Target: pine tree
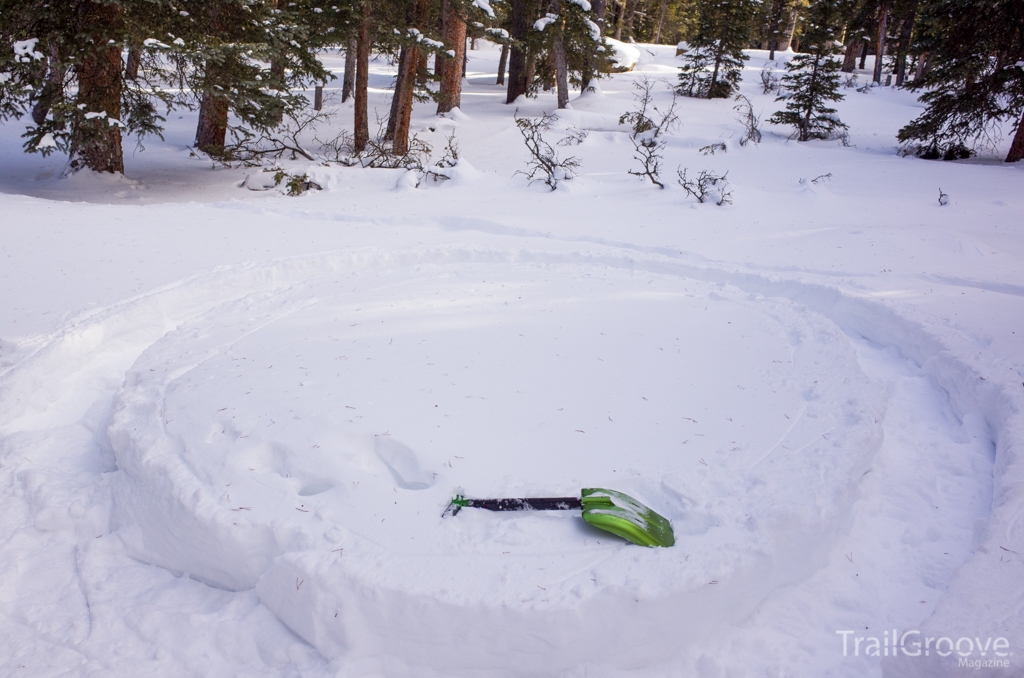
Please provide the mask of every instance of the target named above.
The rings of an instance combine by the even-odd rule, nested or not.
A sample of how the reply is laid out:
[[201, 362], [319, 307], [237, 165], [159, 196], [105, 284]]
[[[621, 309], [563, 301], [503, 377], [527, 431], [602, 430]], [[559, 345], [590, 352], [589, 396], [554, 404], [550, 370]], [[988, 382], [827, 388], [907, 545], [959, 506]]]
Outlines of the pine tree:
[[545, 15], [533, 24], [533, 30], [541, 34], [534, 46], [538, 54], [550, 57], [538, 59], [541, 63], [550, 64], [552, 73], [542, 73], [555, 80], [558, 108], [565, 108], [568, 104], [570, 76], [575, 83], [581, 83], [590, 64], [602, 44], [600, 27], [593, 19], [591, 13], [593, 6], [586, 0], [550, 0]]
[[924, 113], [898, 132], [905, 151], [915, 152], [925, 157], [944, 157], [948, 159], [970, 155], [979, 145], [994, 143], [998, 123], [1013, 121], [1016, 132], [1005, 162], [1013, 162], [1024, 159], [1024, 9], [1024, 0], [991, 0], [982, 4], [965, 0], [933, 0], [924, 4], [924, 13], [931, 30], [932, 68], [923, 78], [912, 83], [911, 88], [925, 91], [920, 100], [927, 107]]
[[[102, 3], [90, 0], [56, 3], [41, 0], [0, 0], [0, 15], [4, 20], [0, 33], [0, 119], [18, 119], [31, 108], [35, 125], [26, 130], [25, 150], [47, 154], [58, 150], [69, 154], [71, 169], [89, 168], [100, 172], [123, 172], [122, 132], [143, 136], [159, 132], [162, 117], [157, 113], [157, 103], [173, 104], [173, 95], [161, 87], [169, 73], [156, 57], [174, 53], [180, 46], [176, 41], [186, 21], [167, 1], [113, 0]], [[122, 50], [134, 50], [141, 65], [140, 74], [129, 73], [122, 62]]]
[[558, 93], [559, 108], [567, 104], [569, 82], [580, 85], [593, 79], [595, 67], [600, 68], [607, 60], [597, 16], [593, 13], [595, 6], [586, 0], [511, 0], [509, 10], [511, 46], [509, 64], [507, 103], [512, 103], [521, 95], [532, 96], [540, 85], [549, 90], [554, 85]]
[[[69, 154], [69, 168], [123, 173], [122, 134], [159, 135], [164, 118], [158, 109], [199, 105], [202, 110], [198, 139], [209, 147], [222, 147], [229, 107], [244, 124], [267, 127], [288, 108], [305, 104], [288, 88], [312, 79], [327, 79], [315, 53], [334, 27], [322, 25], [326, 12], [313, 0], [297, 0], [280, 9], [274, 0], [73, 0], [57, 3], [46, 0], [0, 0], [0, 119], [18, 119], [31, 108], [34, 125], [25, 133], [27, 151], [47, 154], [58, 150]], [[348, 6], [347, 0], [334, 0], [337, 7]], [[195, 91], [198, 102], [186, 93]]]
[[769, 123], [795, 126], [798, 141], [834, 138], [843, 134], [848, 127], [837, 118], [835, 109], [828, 106], [829, 102], [842, 100], [844, 96], [839, 93], [839, 71], [841, 63], [836, 57], [841, 48], [836, 38], [846, 4], [844, 0], [814, 0], [808, 9], [802, 43], [807, 51], [794, 56], [787, 65], [787, 73], [782, 79], [782, 94], [776, 99], [786, 101], [786, 110], [777, 112], [769, 119]]
[[268, 130], [280, 124], [284, 115], [308, 105], [306, 98], [292, 91], [313, 81], [324, 82], [329, 77], [316, 57], [317, 51], [331, 44], [339, 44], [347, 38], [352, 21], [349, 3], [342, 1], [324, 10], [309, 0], [286, 3], [222, 0], [207, 3], [190, 15], [193, 25], [191, 33], [196, 37], [182, 58], [186, 66], [180, 70], [191, 90], [197, 93], [200, 111], [196, 137], [196, 147], [217, 157], [224, 152], [229, 111], [238, 119], [237, 134]]
[[685, 65], [681, 67], [677, 90], [679, 94], [705, 98], [727, 98], [738, 89], [743, 63], [748, 57], [742, 53], [750, 38], [755, 6], [754, 0], [704, 0], [700, 6], [700, 12], [696, 33], [689, 41], [689, 48], [684, 56]]

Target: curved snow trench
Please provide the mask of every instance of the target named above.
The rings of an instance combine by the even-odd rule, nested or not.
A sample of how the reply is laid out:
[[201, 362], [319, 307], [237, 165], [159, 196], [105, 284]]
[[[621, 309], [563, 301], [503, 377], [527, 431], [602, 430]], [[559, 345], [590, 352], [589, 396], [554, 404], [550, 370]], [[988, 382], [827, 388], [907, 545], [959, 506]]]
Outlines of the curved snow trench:
[[[112, 632], [124, 639], [125, 656], [191, 669], [211, 660], [252, 673], [344, 671], [351, 675], [727, 675], [745, 668], [853, 676], [880, 672], [878, 658], [843, 658], [835, 631], [883, 622], [908, 628], [931, 614], [956, 570], [978, 546], [992, 502], [993, 436], [981, 415], [958, 408], [910, 354], [936, 351], [906, 333], [899, 351], [884, 340], [909, 322], [831, 290], [714, 269], [697, 270], [655, 255], [628, 259], [612, 249], [581, 255], [452, 247], [399, 253], [370, 250], [217, 269], [85, 317], [26, 353], [0, 377], [1, 451], [9, 508], [55, 537], [35, 550], [52, 568], [72, 567], [77, 590], [51, 593], [82, 602], [58, 624], [8, 590], [2, 599], [19, 627], [8, 631], [10, 646], [61, 645], [53, 662], [92, 670], [120, 665], [102, 651]], [[611, 487], [634, 495], [672, 520], [678, 543], [671, 549], [641, 549], [594, 530], [569, 513], [440, 515], [457, 487], [470, 496], [566, 496], [586, 486]], [[188, 625], [200, 650], [168, 658], [164, 632]], [[14, 516], [3, 523], [5, 540], [29, 540]], [[220, 640], [200, 640], [203, 625], [216, 622]]]

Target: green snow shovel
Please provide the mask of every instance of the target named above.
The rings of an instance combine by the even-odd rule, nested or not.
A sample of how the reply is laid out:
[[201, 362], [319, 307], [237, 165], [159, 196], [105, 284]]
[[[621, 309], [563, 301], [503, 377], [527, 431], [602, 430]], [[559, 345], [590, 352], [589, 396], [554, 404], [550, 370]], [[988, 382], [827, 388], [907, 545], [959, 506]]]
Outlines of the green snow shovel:
[[582, 509], [582, 516], [586, 522], [598, 528], [612, 533], [636, 544], [649, 547], [657, 546], [668, 547], [674, 545], [674, 535], [671, 525], [667, 519], [629, 496], [617, 491], [599, 488], [583, 488], [580, 497], [480, 499], [468, 499], [458, 493], [441, 516], [455, 515], [463, 508], [480, 508], [493, 511], [570, 510]]

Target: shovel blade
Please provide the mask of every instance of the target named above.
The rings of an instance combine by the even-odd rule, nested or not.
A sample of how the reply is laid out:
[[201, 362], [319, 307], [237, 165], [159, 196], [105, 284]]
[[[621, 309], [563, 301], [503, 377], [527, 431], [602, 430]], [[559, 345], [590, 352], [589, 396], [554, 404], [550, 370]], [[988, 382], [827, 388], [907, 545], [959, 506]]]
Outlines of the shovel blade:
[[652, 547], [656, 546], [669, 547], [675, 543], [673, 530], [668, 520], [636, 500], [620, 492], [601, 488], [584, 488], [581, 492], [582, 513], [584, 520], [595, 527], [610, 532], [641, 546]]

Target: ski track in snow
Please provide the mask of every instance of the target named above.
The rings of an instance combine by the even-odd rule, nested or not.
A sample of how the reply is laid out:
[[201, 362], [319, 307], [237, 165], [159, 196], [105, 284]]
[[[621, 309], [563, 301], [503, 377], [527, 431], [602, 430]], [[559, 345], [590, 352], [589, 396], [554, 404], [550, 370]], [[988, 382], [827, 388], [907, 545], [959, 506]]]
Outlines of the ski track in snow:
[[[960, 676], [949, 660], [841, 657], [838, 628], [1024, 638], [1022, 615], [1021, 372], [953, 323], [878, 295], [863, 272], [733, 261], [689, 249], [468, 217], [366, 217], [317, 208], [229, 202], [212, 207], [228, 214], [274, 214], [290, 222], [335, 221], [375, 228], [414, 225], [431, 234], [428, 245], [396, 248], [364, 247], [217, 266], [57, 322], [52, 331], [0, 345], [0, 667], [4, 675], [535, 676], [697, 675]], [[410, 338], [446, 332], [506, 350], [476, 357], [504, 382], [541, 384], [529, 406], [572, 393], [559, 375], [596, 375], [573, 416], [607, 428], [592, 446], [620, 445], [597, 458], [514, 455], [510, 443], [551, 439], [567, 451], [583, 433], [557, 424], [530, 437], [512, 426], [490, 439], [501, 392], [446, 394], [436, 403], [461, 420], [465, 435], [433, 444], [404, 384], [442, 384]], [[571, 492], [587, 481], [635, 492], [673, 518], [680, 544], [667, 551], [636, 551], [560, 518], [460, 515], [457, 522], [421, 519], [410, 527], [369, 532], [376, 510], [397, 522], [407, 506], [438, 513], [455, 485], [483, 494]], [[652, 431], [652, 416], [596, 388], [612, 382], [640, 388], [637, 372], [655, 365], [663, 389], [642, 394], [670, 413], [672, 364], [621, 347], [665, 348], [673, 340], [706, 350], [706, 372], [741, 336], [709, 321], [680, 341], [671, 316], [700, 309], [752, 332], [769, 367], [763, 389], [792, 387], [775, 399], [743, 400], [739, 384], [678, 396], [678, 402], [722, 415], [715, 405], [731, 401], [737, 422], [673, 421], [672, 433], [705, 431], [718, 448]], [[249, 432], [227, 418], [270, 415], [300, 406], [310, 417], [261, 442], [257, 485], [234, 480]], [[582, 330], [654, 333], [621, 345], [608, 383], [580, 360]], [[360, 395], [328, 380], [328, 357], [385, 403], [330, 402], [324, 394]], [[927, 273], [925, 282], [1019, 296], [1020, 284]], [[511, 367], [500, 365], [523, 326], [544, 333]], [[321, 345], [298, 362], [301, 331], [322, 342], [347, 343], [343, 362]], [[340, 409], [369, 419], [318, 443]], [[466, 362], [472, 347], [450, 339], [449, 363]], [[372, 437], [384, 433], [409, 446], [381, 452]], [[275, 390], [254, 406], [241, 398], [263, 384]], [[285, 368], [296, 370], [288, 386], [263, 374]], [[504, 451], [487, 464], [472, 457], [488, 445]], [[417, 529], [430, 547], [399, 547]], [[354, 476], [367, 487], [342, 493], [339, 483]], [[729, 450], [742, 425], [758, 434]], [[359, 325], [368, 317], [389, 327], [388, 335]], [[269, 505], [240, 507], [246, 490]], [[572, 359], [557, 354], [556, 338], [577, 351]], [[225, 395], [224, 413], [199, 410]], [[291, 448], [300, 441], [320, 446], [304, 456]], [[192, 376], [214, 386], [185, 390]], [[399, 337], [389, 365], [383, 348]], [[244, 535], [229, 529], [244, 514]], [[309, 377], [306, 357], [323, 369]]]

